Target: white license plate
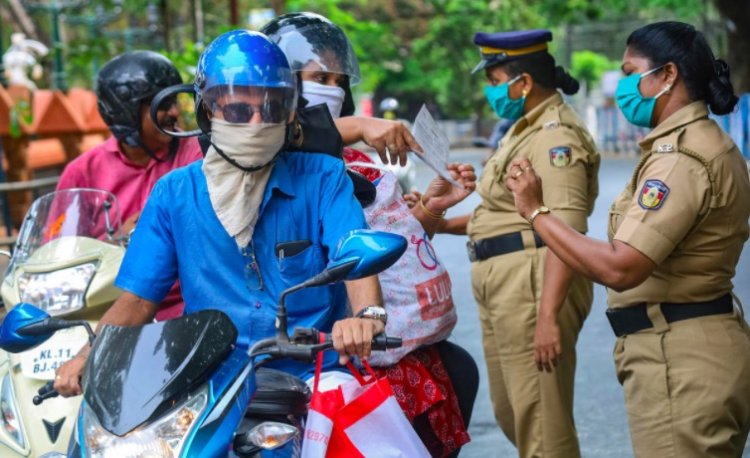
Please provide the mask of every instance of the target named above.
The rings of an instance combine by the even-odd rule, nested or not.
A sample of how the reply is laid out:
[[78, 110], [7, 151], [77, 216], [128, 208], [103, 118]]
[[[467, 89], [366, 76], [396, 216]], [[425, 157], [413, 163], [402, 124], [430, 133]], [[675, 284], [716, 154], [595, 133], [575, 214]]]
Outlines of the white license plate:
[[72, 333], [61, 331], [47, 341], [34, 349], [21, 353], [20, 355], [21, 369], [23, 375], [28, 378], [43, 380], [54, 380], [56, 369], [75, 356], [86, 342], [85, 333], [83, 336], [78, 333]]

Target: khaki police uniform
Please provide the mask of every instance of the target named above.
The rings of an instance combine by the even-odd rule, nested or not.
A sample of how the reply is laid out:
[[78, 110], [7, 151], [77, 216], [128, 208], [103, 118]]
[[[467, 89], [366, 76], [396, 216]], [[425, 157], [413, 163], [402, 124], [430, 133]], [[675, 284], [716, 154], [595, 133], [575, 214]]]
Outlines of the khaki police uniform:
[[557, 92], [516, 122], [503, 139], [497, 151], [485, 166], [478, 188], [482, 201], [473, 214], [467, 229], [472, 243], [510, 234], [520, 234], [523, 245], [520, 250], [475, 261], [472, 265], [472, 287], [478, 304], [483, 333], [483, 343], [495, 416], [504, 433], [517, 447], [521, 457], [576, 457], [580, 455], [573, 415], [573, 397], [576, 339], [592, 304], [592, 282], [578, 276], [574, 277], [558, 319], [562, 336], [563, 359], [552, 373], [539, 372], [533, 358], [536, 321], [543, 282], [543, 270], [547, 248], [536, 243], [529, 223], [517, 214], [512, 194], [505, 185], [507, 167], [513, 159], [526, 156], [542, 179], [546, 204], [554, 214], [582, 233], [587, 232], [587, 221], [598, 193], [597, 177], [599, 157], [594, 144], [582, 121]]
[[[618, 378], [624, 389], [634, 450], [637, 457], [738, 457], [742, 455], [750, 424], [750, 334], [739, 310], [734, 312], [731, 299], [732, 279], [743, 246], [749, 235], [750, 189], [747, 166], [736, 145], [709, 117], [705, 102], [695, 102], [679, 110], [658, 126], [640, 143], [643, 155], [630, 184], [615, 201], [610, 211], [609, 238], [626, 243], [651, 259], [658, 266], [642, 285], [623, 292], [608, 291], [610, 312], [614, 317], [642, 307], [653, 326], [618, 338], [614, 352]], [[670, 322], [664, 303], [676, 314], [697, 306], [705, 316]], [[724, 303], [724, 313], [712, 314], [719, 309], [719, 301]]]

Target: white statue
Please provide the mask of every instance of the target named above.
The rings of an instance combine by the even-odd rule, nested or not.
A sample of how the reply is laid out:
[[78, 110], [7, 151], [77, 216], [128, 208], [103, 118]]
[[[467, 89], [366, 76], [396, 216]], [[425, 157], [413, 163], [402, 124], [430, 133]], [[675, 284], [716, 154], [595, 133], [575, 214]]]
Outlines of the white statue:
[[13, 33], [11, 36], [11, 45], [7, 52], [3, 55], [2, 59], [5, 70], [5, 74], [9, 85], [22, 85], [32, 90], [36, 90], [36, 86], [28, 77], [28, 70], [31, 66], [31, 74], [32, 78], [37, 80], [41, 78], [42, 74], [42, 68], [37, 61], [37, 59], [49, 54], [49, 49], [43, 44], [35, 40], [27, 39], [24, 33]]

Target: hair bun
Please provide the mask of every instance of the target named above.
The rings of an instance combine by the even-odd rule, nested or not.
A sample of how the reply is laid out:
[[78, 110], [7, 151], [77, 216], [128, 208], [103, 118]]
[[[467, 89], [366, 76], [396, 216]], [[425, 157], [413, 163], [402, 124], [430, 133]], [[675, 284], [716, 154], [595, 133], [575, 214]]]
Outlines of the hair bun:
[[720, 59], [715, 59], [713, 64], [715, 73], [717, 77], [729, 77], [729, 66], [724, 60]]
[[733, 87], [730, 78], [730, 69], [728, 64], [722, 59], [717, 59], [713, 61], [714, 74], [709, 80], [706, 100], [710, 109], [714, 114], [721, 115], [727, 114], [733, 111], [739, 99], [734, 93]]
[[555, 86], [563, 91], [567, 95], [572, 95], [577, 93], [580, 87], [579, 82], [568, 73], [564, 68], [560, 66], [555, 66]]

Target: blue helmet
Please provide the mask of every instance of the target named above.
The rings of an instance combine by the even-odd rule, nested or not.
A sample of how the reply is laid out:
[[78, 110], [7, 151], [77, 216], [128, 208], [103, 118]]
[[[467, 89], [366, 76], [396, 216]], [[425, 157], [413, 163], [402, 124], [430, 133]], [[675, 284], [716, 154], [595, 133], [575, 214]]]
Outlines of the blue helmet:
[[[282, 50], [263, 34], [245, 30], [235, 30], [223, 34], [214, 40], [202, 53], [198, 62], [194, 84], [197, 121], [202, 130], [207, 133], [210, 129], [209, 113], [222, 109], [225, 121], [241, 123], [248, 122], [255, 110], [260, 110], [264, 122], [279, 123], [291, 123], [296, 108], [297, 92], [296, 79]], [[258, 100], [258, 104], [236, 103], [240, 99], [246, 100], [247, 94], [253, 94], [254, 100]]]

